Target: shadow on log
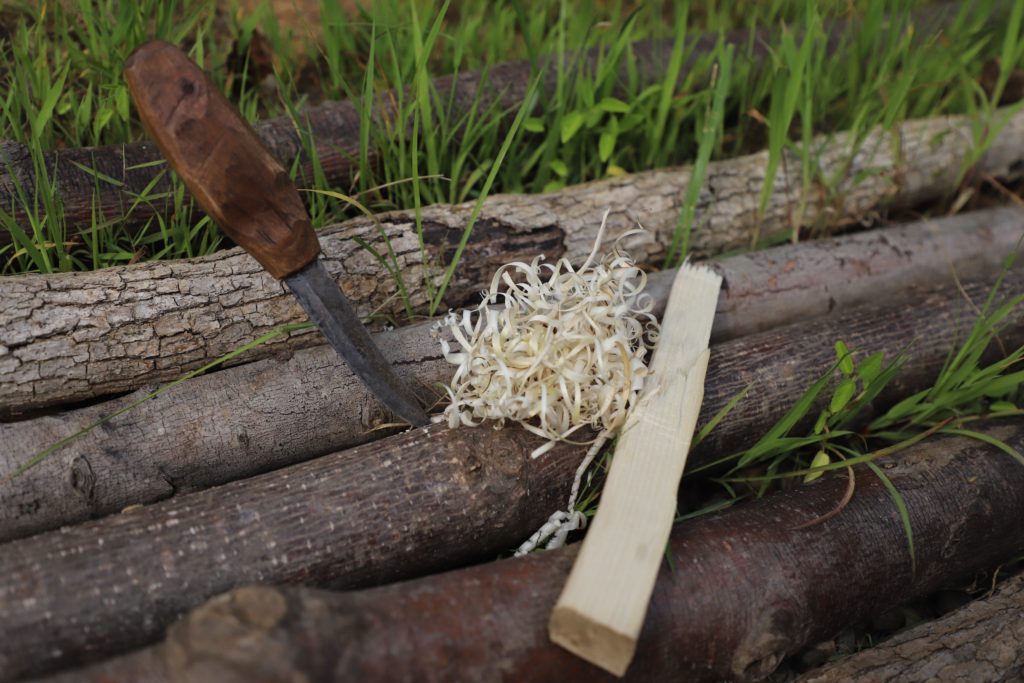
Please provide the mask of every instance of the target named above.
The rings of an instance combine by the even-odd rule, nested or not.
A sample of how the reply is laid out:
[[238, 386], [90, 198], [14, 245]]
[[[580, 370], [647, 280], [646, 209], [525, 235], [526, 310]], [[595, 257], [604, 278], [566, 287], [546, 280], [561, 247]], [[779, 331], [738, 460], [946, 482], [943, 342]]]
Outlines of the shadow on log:
[[[948, 281], [947, 254], [966, 270], [976, 273], [993, 270], [1019, 237], [1019, 225], [989, 240], [983, 231], [944, 231], [937, 236], [924, 226], [777, 249], [729, 259], [713, 265], [726, 280], [713, 335], [720, 340], [799, 318], [811, 319], [835, 308], [833, 315], [714, 346], [702, 416], [702, 424], [752, 381], [756, 385], [695, 455], [697, 460], [740, 448], [773, 424], [797, 396], [834, 362], [832, 345], [840, 337], [852, 348], [867, 352], [884, 351], [891, 357], [909, 346], [913, 353], [898, 390], [909, 392], [927, 386], [975, 314], [953, 287], [936, 294], [912, 285]], [[152, 502], [302, 461], [384, 435], [377, 430], [391, 418], [329, 346], [299, 351], [289, 358], [266, 360], [196, 378], [136, 408], [71, 443], [23, 475], [0, 487], [0, 540], [7, 540], [112, 513], [132, 504]], [[145, 394], [140, 394], [63, 414], [0, 426], [0, 442], [9, 444], [0, 455], [0, 478], [40, 451]], [[452, 366], [445, 361], [427, 323], [377, 335], [377, 342], [404, 380], [429, 397], [438, 383], [450, 382]], [[1024, 343], [1024, 311], [1019, 311], [1004, 336], [1004, 344]], [[900, 306], [854, 310], [856, 304], [883, 299], [910, 301]], [[663, 304], [671, 274], [659, 274], [651, 288]], [[1024, 291], [1024, 271], [1010, 275], [1008, 291]], [[967, 288], [975, 301], [982, 301], [989, 285], [979, 284]]]
[[1024, 639], [1024, 574], [1019, 574], [1000, 585], [994, 595], [979, 599], [941, 618], [921, 624], [900, 633], [884, 642], [799, 677], [798, 683], [845, 683], [849, 681], [897, 683], [1007, 683], [1024, 680], [1024, 650], [1020, 647]]
[[[805, 530], [794, 528], [831, 510], [846, 488], [845, 476], [832, 477], [676, 526], [669, 545], [672, 562], [661, 570], [633, 662], [624, 681], [753, 681], [765, 679], [786, 655], [859, 621], [1024, 552], [1024, 467], [999, 449], [960, 436], [925, 441], [882, 465], [906, 502], [914, 534], [915, 574], [899, 512], [881, 480], [862, 470], [854, 498], [838, 516]], [[598, 682], [619, 680], [548, 642], [547, 621], [576, 554], [573, 547], [355, 593], [341, 594], [298, 588], [246, 587], [212, 601], [170, 628], [165, 643], [56, 680], [99, 682], [214, 680], [418, 681], [507, 680]], [[1024, 449], [1024, 425], [1018, 423], [987, 426], [986, 433]]]
[[[537, 461], [528, 457], [537, 442], [520, 429], [457, 429], [435, 425], [251, 478], [0, 546], [0, 634], [0, 679], [39, 672], [120, 652], [156, 639], [174, 618], [215, 594], [248, 582], [299, 583], [322, 586], [353, 587], [387, 582], [491, 558], [518, 545], [563, 504], [573, 472], [586, 448], [561, 446]], [[957, 330], [965, 331], [975, 314], [955, 293], [923, 296], [906, 305], [864, 309], [811, 324], [791, 326], [714, 346], [700, 425], [756, 378], [754, 387], [690, 458], [691, 466], [755, 441], [821, 373], [834, 365], [833, 341], [841, 337], [852, 347], [895, 354], [920, 335], [903, 382], [886, 401], [927, 386], [946, 358]], [[125, 477], [132, 458], [92, 459], [97, 482]], [[1024, 311], [1017, 311], [1001, 335], [1007, 346], [1024, 345]], [[1013, 275], [1007, 291], [1024, 292], [1024, 274]], [[983, 297], [989, 285], [966, 285], [968, 295]], [[314, 413], [317, 421], [331, 420], [330, 414]], [[173, 449], [187, 462], [188, 452]], [[827, 498], [833, 507], [840, 494]]]

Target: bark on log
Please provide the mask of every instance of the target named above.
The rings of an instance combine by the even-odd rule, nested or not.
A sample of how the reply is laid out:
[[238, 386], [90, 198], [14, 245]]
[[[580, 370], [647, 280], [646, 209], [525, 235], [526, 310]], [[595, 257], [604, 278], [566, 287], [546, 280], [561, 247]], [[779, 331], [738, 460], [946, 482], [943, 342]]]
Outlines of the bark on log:
[[[145, 141], [97, 147], [57, 150], [43, 154], [48, 180], [59, 188], [66, 222], [70, 227], [91, 226], [98, 211], [105, 219], [121, 219], [129, 225], [141, 225], [157, 214], [167, 215], [173, 204], [162, 197], [173, 189], [163, 165], [153, 165], [163, 158], [154, 144]], [[296, 125], [304, 126], [314, 141], [319, 164], [329, 186], [348, 188], [358, 171], [360, 104], [348, 100], [328, 102], [301, 110], [299, 123], [286, 116], [258, 122], [256, 128], [273, 155], [288, 169], [298, 162], [298, 178], [314, 178], [313, 166], [300, 141]], [[484, 111], [491, 107], [512, 114], [524, 99], [534, 70], [528, 59], [490, 66], [485, 79], [479, 71], [434, 78], [432, 85], [439, 106], [450, 107], [450, 120], [459, 120], [472, 111]], [[18, 198], [20, 185], [27, 197], [35, 196], [35, 164], [27, 147], [14, 141], [0, 141], [0, 207], [10, 212], [18, 223], [27, 224], [27, 216]], [[673, 47], [672, 40], [654, 39], [632, 43], [631, 72], [623, 62], [619, 78], [624, 82], [635, 76], [640, 87], [662, 82]], [[942, 28], [957, 11], [957, 3], [945, 2], [916, 11], [910, 21], [920, 36]], [[725, 34], [729, 43], [749, 46], [754, 58], [768, 55], [769, 33], [763, 29], [755, 31], [737, 30]], [[373, 120], [380, 126], [395, 128], [396, 102], [403, 98], [393, 91], [384, 91], [374, 99]], [[715, 48], [718, 34], [693, 37], [680, 72], [685, 75], [692, 65]], [[565, 64], [591, 74], [606, 50], [596, 48], [564, 57]], [[557, 89], [557, 70], [553, 67], [559, 57], [551, 56], [541, 61], [547, 68], [541, 84], [542, 92], [550, 95]], [[827, 49], [831, 52], [851, 29], [849, 21], [837, 21], [830, 28]], [[1011, 4], [999, 5], [990, 21], [997, 22]], [[10, 242], [10, 233], [0, 228], [0, 245]], [[370, 161], [374, 164], [377, 154], [371, 138]], [[138, 205], [137, 198], [148, 193], [152, 200]]]
[[[68, 661], [111, 654], [153, 640], [174, 617], [214, 594], [248, 582], [293, 582], [346, 587], [396, 580], [490, 557], [516, 546], [563, 504], [571, 475], [585, 448], [563, 448], [534, 462], [529, 459], [532, 442], [515, 429], [450, 430], [439, 424], [252, 478], [0, 546], [0, 632], [11, 636], [0, 641], [0, 678], [42, 671]], [[925, 385], [945, 359], [951, 337], [974, 313], [942, 297], [927, 297], [883, 312], [876, 309], [739, 339], [713, 348], [701, 424], [754, 378], [759, 382], [689, 459], [694, 465], [756, 439], [816, 377], [833, 363], [833, 342], [839, 335], [852, 346], [895, 353], [920, 334], [917, 359], [898, 395]], [[94, 483], [124, 477], [132, 458], [93, 458]], [[1024, 344], [1024, 314], [1021, 310], [1004, 333], [1005, 345]], [[1024, 292], [1024, 275], [1015, 275], [1012, 291]], [[968, 285], [967, 292], [981, 296], [987, 288]], [[268, 453], [288, 446], [272, 440]]]
[[[63, 448], [28, 472], [0, 487], [0, 540], [9, 540], [118, 511], [129, 504], [147, 503], [291, 464], [373, 439], [391, 418], [331, 348], [323, 346], [297, 352], [288, 359], [268, 359], [191, 380], [115, 419]], [[714, 346], [708, 377], [702, 423], [755, 379], [755, 387], [694, 456], [695, 460], [744, 446], [777, 420], [790, 402], [834, 362], [832, 344], [840, 337], [852, 348], [894, 355], [910, 345], [911, 361], [896, 391], [910, 391], [928, 385], [974, 314], [952, 287], [927, 296], [913, 283], [943, 281], [945, 247], [970, 251], [989, 242], [974, 232], [942, 233], [955, 239], [915, 243], [923, 230], [909, 229], [784, 248], [728, 259], [714, 265], [726, 279], [716, 324], [718, 339], [763, 329], [793, 316], [810, 318], [836, 308], [831, 318], [781, 328]], [[145, 388], [137, 394], [59, 415], [0, 425], [0, 479], [43, 449], [144, 395]], [[434, 386], [450, 380], [451, 369], [426, 323], [375, 336], [403, 379], [429, 396]], [[1002, 340], [1009, 345], [1024, 343], [1024, 309], [1016, 314]], [[909, 304], [886, 308], [855, 308], [855, 304], [880, 298], [912, 297]], [[1024, 272], [1018, 270], [1009, 278], [1008, 291], [1024, 292]], [[967, 287], [976, 302], [985, 297], [987, 283]], [[995, 252], [976, 262], [975, 271], [990, 267]]]
[[[864, 620], [1024, 551], [1024, 468], [1001, 451], [977, 441], [956, 437], [925, 441], [885, 464], [885, 472], [906, 501], [914, 534], [915, 574], [900, 516], [889, 492], [873, 474], [861, 472], [853, 499], [841, 513], [818, 526], [795, 528], [831, 510], [846, 488], [845, 476], [832, 477], [676, 526], [668, 549], [673, 561], [661, 571], [627, 681], [752, 681], [768, 677], [783, 657], [854, 622]], [[572, 565], [574, 547], [349, 594], [295, 588], [247, 587], [213, 600], [170, 628], [165, 643], [58, 679], [65, 681], [250, 681], [254, 680], [379, 681], [526, 680], [535, 681], [620, 681], [548, 641], [548, 617]], [[1019, 422], [987, 427], [987, 433], [1024, 448], [1024, 425]]]
[[808, 673], [798, 679], [800, 683], [844, 683], [848, 681], [899, 683], [951, 683], [967, 681], [974, 683], [1008, 683], [1024, 679], [1024, 651], [1020, 646], [1024, 639], [1024, 575], [1018, 575], [1003, 583], [992, 596], [977, 600], [939, 619], [927, 622], [903, 632], [880, 644]]
[[[304, 319], [302, 311], [281, 286], [244, 253], [235, 248], [202, 259], [139, 264], [86, 273], [0, 277], [0, 415], [131, 390], [149, 383], [168, 380], [230, 351], [283, 323]], [[507, 260], [567, 256], [577, 263], [589, 253], [604, 210], [610, 208], [608, 240], [641, 222], [649, 232], [628, 242], [638, 261], [658, 262], [671, 240], [690, 172], [685, 166], [586, 184], [550, 194], [533, 196], [507, 195], [490, 198], [474, 228], [468, 248], [444, 300], [447, 306], [460, 306], [489, 282], [494, 269]], [[361, 314], [405, 315], [399, 288], [387, 269], [355, 241], [360, 239], [386, 255], [388, 241], [397, 255], [392, 269], [404, 279], [412, 312], [427, 311], [426, 277], [438, 283], [442, 276], [437, 264], [448, 262], [472, 211], [470, 205], [428, 208], [422, 216], [425, 262], [411, 212], [383, 214], [379, 222], [356, 218], [321, 234], [328, 265]], [[827, 211], [853, 220], [877, 209], [883, 203], [914, 204], [952, 191], [972, 144], [971, 125], [966, 120], [941, 118], [907, 122], [894, 131], [873, 132], [853, 159], [837, 192], [838, 204], [821, 195], [811, 198], [807, 217]], [[788, 230], [801, 190], [800, 163], [783, 164], [765, 215], [758, 217], [757, 194], [767, 162], [767, 152], [711, 164], [699, 202], [692, 244], [697, 255], [710, 255], [746, 245], [758, 221], [765, 236]], [[1021, 171], [1024, 154], [1024, 112], [1013, 118], [978, 164], [982, 170], [1005, 178]], [[822, 177], [830, 177], [847, 164], [851, 140], [842, 134], [817, 141]], [[309, 333], [284, 343], [291, 348], [314, 344], [317, 337]], [[271, 344], [248, 355], [251, 360], [274, 352]]]

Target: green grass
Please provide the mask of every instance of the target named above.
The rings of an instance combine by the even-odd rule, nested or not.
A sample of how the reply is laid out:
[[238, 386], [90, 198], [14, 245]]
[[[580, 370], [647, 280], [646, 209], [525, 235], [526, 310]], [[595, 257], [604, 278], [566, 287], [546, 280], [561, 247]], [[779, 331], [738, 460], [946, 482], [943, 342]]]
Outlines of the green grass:
[[[952, 113], [975, 114], [980, 154], [1000, 125], [993, 112], [1024, 56], [1019, 3], [1005, 20], [986, 26], [986, 19], [1008, 4], [985, 0], [964, 7], [942, 32], [910, 25], [909, 13], [921, 3], [904, 0], [868, 0], [851, 16], [848, 2], [787, 1], [681, 4], [656, 2], [636, 7], [613, 1], [583, 3], [464, 0], [458, 3], [381, 0], [357, 16], [345, 16], [334, 2], [324, 2], [319, 26], [280, 27], [267, 6], [244, 17], [229, 6], [219, 20], [209, 0], [119, 2], [115, 0], [78, 0], [74, 2], [16, 2], [8, 6], [10, 34], [0, 42], [0, 136], [26, 143], [40, 166], [44, 150], [121, 143], [143, 138], [121, 75], [122, 62], [136, 45], [154, 36], [185, 46], [250, 119], [290, 114], [302, 133], [301, 106], [314, 100], [353, 97], [361, 102], [359, 174], [354, 187], [327, 187], [322, 174], [299, 180], [304, 186], [356, 196], [372, 210], [479, 199], [491, 192], [538, 192], [598, 178], [674, 164], [695, 163], [694, 181], [686, 192], [670, 260], [684, 258], [703, 172], [710, 160], [769, 148], [768, 178], [760, 194], [762, 210], [786, 149], [801, 156], [803, 187], [821, 186], [827, 194], [843, 178], [814, 178], [809, 140], [814, 134], [853, 130], [851, 154], [872, 126], [891, 126], [903, 118]], [[45, 183], [17, 199], [33, 218], [15, 242], [0, 253], [5, 273], [91, 269], [144, 258], [173, 258], [211, 251], [221, 243], [212, 225], [195, 226], [185, 205], [168, 221], [133, 231], [98, 219], [86, 227], [64, 222], [57, 186]], [[536, 65], [556, 54], [556, 91], [532, 103], [520, 125], [509, 138], [510, 113], [480, 103], [468, 113], [456, 113], [430, 82], [437, 75], [487, 69], [498, 62], [524, 58]], [[680, 37], [761, 26], [777, 28], [764, 56], [752, 39], [730, 48], [722, 36], [714, 50], [683, 69], [693, 47]], [[630, 43], [651, 37], [676, 39], [663, 79], [642, 83]], [[353, 215], [352, 206], [320, 193], [311, 205], [318, 226]], [[394, 89], [398, 111], [388, 125], [370, 124], [370, 97]], [[826, 54], [826, 25], [841, 18], [861, 22], [862, 30], [844, 32], [833, 55]], [[595, 46], [604, 52], [593, 68], [582, 68], [575, 54]], [[983, 82], [985, 64], [996, 64], [995, 83]], [[0, 223], [11, 228], [11, 207], [0, 207]], [[322, 32], [319, 42], [300, 39], [315, 27]], [[380, 151], [381, 164], [370, 163], [371, 147]], [[454, 263], [440, 263], [435, 271], [448, 272]], [[84, 228], [88, 239], [73, 237]]]

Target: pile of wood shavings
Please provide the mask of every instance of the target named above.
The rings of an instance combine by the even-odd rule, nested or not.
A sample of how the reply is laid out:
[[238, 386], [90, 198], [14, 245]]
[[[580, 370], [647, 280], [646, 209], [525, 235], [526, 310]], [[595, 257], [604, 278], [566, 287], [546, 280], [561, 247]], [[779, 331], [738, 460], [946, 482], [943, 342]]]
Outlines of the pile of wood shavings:
[[457, 341], [456, 349], [441, 339], [445, 359], [458, 367], [447, 390], [451, 402], [444, 413], [450, 426], [475, 426], [486, 420], [494, 420], [498, 428], [508, 419], [549, 440], [531, 454], [535, 458], [586, 425], [596, 429], [601, 440], [622, 426], [646, 376], [645, 355], [656, 339], [659, 324], [651, 312], [654, 301], [645, 293], [646, 275], [620, 247], [621, 239], [640, 231], [632, 231], [619, 238], [609, 253], [598, 261], [597, 252], [606, 226], [603, 221], [592, 252], [578, 271], [564, 258], [551, 265], [539, 257], [529, 263], [513, 262], [498, 269], [480, 305], [475, 309], [449, 314], [443, 321]]

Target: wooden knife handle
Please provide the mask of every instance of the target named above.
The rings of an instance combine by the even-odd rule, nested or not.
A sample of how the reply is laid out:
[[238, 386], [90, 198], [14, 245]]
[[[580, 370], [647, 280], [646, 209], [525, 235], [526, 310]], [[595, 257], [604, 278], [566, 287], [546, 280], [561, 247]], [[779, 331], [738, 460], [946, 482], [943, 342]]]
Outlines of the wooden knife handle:
[[320, 251], [319, 243], [301, 199], [286, 171], [264, 146], [255, 132], [214, 85], [206, 74], [178, 48], [165, 42], [155, 41], [140, 46], [126, 61], [124, 71], [128, 86], [143, 123], [167, 159], [202, 207], [232, 240], [252, 255], [273, 276], [280, 279], [297, 271], [315, 259]]

